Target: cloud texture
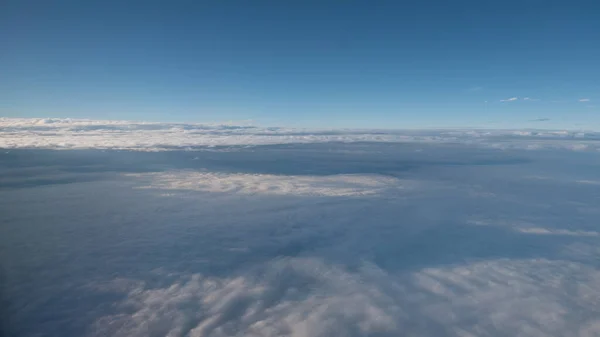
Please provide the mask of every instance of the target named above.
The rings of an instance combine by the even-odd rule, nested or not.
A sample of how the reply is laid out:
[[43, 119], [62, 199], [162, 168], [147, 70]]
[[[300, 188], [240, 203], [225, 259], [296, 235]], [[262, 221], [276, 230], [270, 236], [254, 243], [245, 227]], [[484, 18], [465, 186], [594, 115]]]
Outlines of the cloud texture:
[[19, 148], [68, 149], [114, 149], [144, 151], [156, 151], [218, 147], [271, 145], [276, 144], [299, 144], [341, 142], [348, 143], [360, 142], [413, 143], [456, 143], [475, 144], [486, 147], [535, 149], [540, 148], [556, 148], [597, 151], [600, 147], [600, 133], [590, 131], [492, 130], [324, 130], [261, 127], [242, 125], [217, 125], [84, 120], [62, 119], [34, 119], [0, 118], [0, 148], [10, 149]]
[[238, 193], [254, 195], [286, 195], [309, 196], [360, 196], [373, 195], [387, 192], [391, 189], [398, 189], [411, 187], [415, 183], [409, 182], [402, 182], [396, 178], [377, 175], [344, 175], [322, 176], [301, 176], [246, 174], [200, 173], [191, 171], [178, 171], [166, 173], [140, 174], [132, 174], [131, 176], [148, 181], [149, 185], [140, 188], [155, 188], [179, 191], [199, 191], [217, 193]]
[[497, 260], [447, 268], [430, 268], [404, 276], [390, 275], [376, 266], [365, 264], [353, 273], [317, 259], [280, 259], [272, 262], [264, 268], [245, 275], [222, 279], [193, 275], [182, 277], [165, 288], [151, 288], [136, 283], [128, 290], [126, 300], [120, 304], [128, 313], [102, 317], [95, 324], [94, 336], [147, 336], [150, 332], [164, 336], [292, 336], [296, 337], [341, 336], [570, 336], [591, 337], [600, 332], [600, 321], [593, 317], [600, 314], [594, 295], [600, 291], [600, 272], [579, 264], [544, 260]]
[[[144, 151], [12, 149], [0, 152], [0, 301], [7, 309], [10, 335], [63, 337], [134, 336], [377, 336], [522, 336], [591, 337], [600, 334], [600, 252], [598, 154], [590, 151], [553, 150], [548, 144], [579, 142], [571, 133], [538, 134], [530, 130], [504, 132], [495, 142], [505, 143], [502, 147], [481, 146], [478, 137], [499, 137], [496, 133], [480, 136], [481, 131], [455, 130], [424, 133], [433, 140], [441, 134], [456, 142], [365, 142], [262, 145], [223, 151], [190, 150]], [[522, 151], [523, 138], [536, 145], [543, 151]]]

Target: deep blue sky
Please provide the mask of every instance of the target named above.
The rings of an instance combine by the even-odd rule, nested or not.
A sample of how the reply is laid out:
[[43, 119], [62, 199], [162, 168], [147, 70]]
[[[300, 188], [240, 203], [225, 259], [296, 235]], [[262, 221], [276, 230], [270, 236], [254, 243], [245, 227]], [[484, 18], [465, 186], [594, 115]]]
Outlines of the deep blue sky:
[[106, 1], [3, 0], [0, 9], [0, 116], [99, 118], [206, 122], [254, 119], [258, 124], [321, 127], [411, 127], [450, 126], [600, 128], [600, 2], [536, 0], [488, 1]]

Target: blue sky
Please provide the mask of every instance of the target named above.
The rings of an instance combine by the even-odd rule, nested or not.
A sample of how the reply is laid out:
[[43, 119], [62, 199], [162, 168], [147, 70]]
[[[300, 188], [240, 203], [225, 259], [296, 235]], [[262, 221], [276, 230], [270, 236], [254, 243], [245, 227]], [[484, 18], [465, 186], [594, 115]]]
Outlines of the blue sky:
[[0, 115], [18, 117], [58, 117], [208, 122], [253, 119], [257, 124], [320, 127], [379, 127], [400, 128], [437, 127], [516, 127], [600, 129], [600, 3], [593, 1], [522, 0], [514, 1], [280, 1], [76, 1], [4, 0], [0, 16], [0, 44], [5, 47], [0, 55]]

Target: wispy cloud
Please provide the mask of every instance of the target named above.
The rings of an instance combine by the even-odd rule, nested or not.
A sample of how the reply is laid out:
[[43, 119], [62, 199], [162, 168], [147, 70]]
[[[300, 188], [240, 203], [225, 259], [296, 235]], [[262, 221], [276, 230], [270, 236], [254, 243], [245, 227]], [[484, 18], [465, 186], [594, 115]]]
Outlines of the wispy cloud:
[[483, 90], [483, 87], [479, 86], [474, 86], [469, 88], [465, 91], [470, 92], [475, 92]]
[[525, 101], [540, 101], [540, 99], [534, 98], [526, 97], [522, 99]]
[[580, 101], [578, 102], [588, 102], [592, 101], [588, 98], [583, 98], [578, 100]]
[[518, 97], [511, 97], [511, 98], [500, 100], [500, 102], [508, 102], [517, 101], [518, 99]]
[[549, 118], [539, 118], [535, 119], [529, 120], [529, 122], [544, 122], [552, 120]]

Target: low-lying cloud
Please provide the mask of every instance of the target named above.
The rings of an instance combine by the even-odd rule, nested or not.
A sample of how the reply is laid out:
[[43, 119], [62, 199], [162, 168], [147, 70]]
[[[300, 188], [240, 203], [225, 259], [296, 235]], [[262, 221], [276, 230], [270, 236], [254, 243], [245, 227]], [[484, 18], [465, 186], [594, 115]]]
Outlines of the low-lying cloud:
[[[245, 125], [154, 123], [140, 122], [57, 119], [0, 118], [0, 148], [7, 149], [32, 148], [53, 149], [105, 149], [146, 151], [191, 150], [215, 148], [288, 144], [381, 142], [388, 143], [459, 143], [497, 148], [511, 148], [532, 149], [531, 143], [536, 142], [536, 148], [556, 148], [586, 150], [600, 150], [600, 133], [591, 131], [535, 130], [442, 130], [319, 130], [272, 127], [261, 127]], [[578, 138], [583, 143], [575, 144], [570, 138]], [[514, 101], [516, 97], [505, 100]]]
[[361, 196], [374, 195], [393, 189], [413, 188], [416, 182], [402, 181], [396, 178], [377, 175], [341, 175], [319, 176], [300, 176], [257, 174], [241, 174], [183, 171], [165, 173], [132, 174], [128, 176], [135, 177], [148, 184], [140, 188], [149, 188], [179, 191], [195, 191], [217, 193], [235, 193], [255, 195], [286, 195], [309, 196]]
[[597, 177], [598, 155], [590, 152], [549, 151], [552, 142], [581, 144], [572, 132], [541, 133], [534, 130], [508, 131], [481, 136], [536, 146], [546, 151], [514, 151], [506, 145], [497, 150], [479, 146], [480, 131], [455, 130], [431, 133], [459, 140], [469, 136], [473, 143], [384, 144], [378, 143], [313, 144], [251, 147], [228, 152], [210, 151], [65, 151], [16, 149], [0, 153], [0, 245], [5, 253], [0, 258], [7, 275], [5, 285], [15, 336], [296, 336], [563, 336], [592, 337], [600, 333], [598, 299], [600, 295], [600, 276], [597, 269], [600, 241]]
[[[206, 277], [198, 274], [186, 276], [163, 288], [153, 288], [134, 282], [123, 302], [119, 303], [114, 314], [96, 320], [91, 336], [145, 336], [149, 335], [174, 336], [286, 336], [303, 337], [348, 336], [493, 336], [497, 335], [530, 336], [593, 336], [600, 332], [599, 310], [592, 295], [600, 292], [600, 272], [576, 263], [544, 260], [498, 260], [475, 263], [457, 267], [429, 268], [407, 275], [392, 275], [373, 265], [365, 264], [353, 272], [314, 258], [278, 259], [258, 270], [230, 278]], [[572, 315], [583, 310], [587, 315]]]

